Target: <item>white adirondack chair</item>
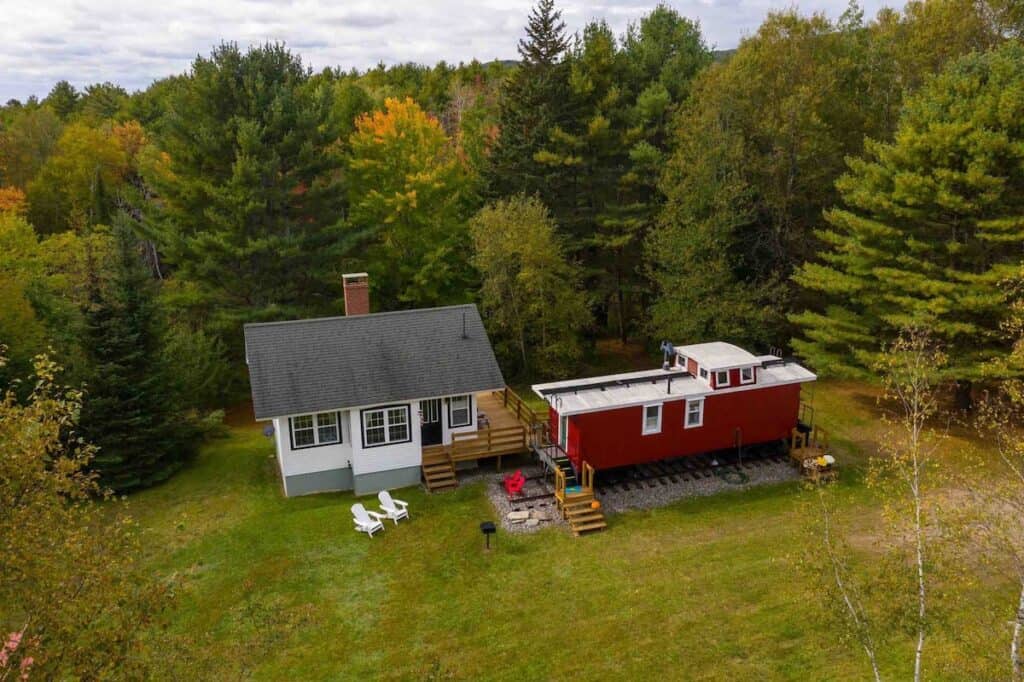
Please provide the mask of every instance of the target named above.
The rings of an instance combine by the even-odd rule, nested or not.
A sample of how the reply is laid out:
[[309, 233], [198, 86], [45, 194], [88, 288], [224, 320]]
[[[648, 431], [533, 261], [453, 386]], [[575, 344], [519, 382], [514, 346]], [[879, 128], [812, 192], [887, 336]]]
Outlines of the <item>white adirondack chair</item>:
[[366, 510], [360, 502], [352, 505], [351, 509], [356, 530], [360, 532], [366, 532], [371, 538], [375, 532], [384, 530], [384, 526], [382, 522], [384, 516], [378, 513]]
[[397, 527], [399, 519], [409, 519], [408, 504], [404, 501], [392, 498], [389, 492], [385, 490], [378, 493], [378, 497], [382, 510], [387, 518], [392, 519]]

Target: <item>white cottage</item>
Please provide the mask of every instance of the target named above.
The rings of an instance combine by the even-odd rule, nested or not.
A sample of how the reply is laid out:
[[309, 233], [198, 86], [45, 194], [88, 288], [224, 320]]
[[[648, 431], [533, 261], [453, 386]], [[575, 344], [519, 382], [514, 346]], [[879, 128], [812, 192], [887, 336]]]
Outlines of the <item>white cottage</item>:
[[286, 496], [337, 490], [354, 490], [358, 495], [420, 483], [423, 446], [451, 444], [453, 433], [477, 430], [476, 393], [501, 389], [505, 384], [475, 304], [369, 314], [366, 273], [345, 276], [346, 316], [246, 325], [244, 331], [255, 418], [273, 422], [278, 462]]

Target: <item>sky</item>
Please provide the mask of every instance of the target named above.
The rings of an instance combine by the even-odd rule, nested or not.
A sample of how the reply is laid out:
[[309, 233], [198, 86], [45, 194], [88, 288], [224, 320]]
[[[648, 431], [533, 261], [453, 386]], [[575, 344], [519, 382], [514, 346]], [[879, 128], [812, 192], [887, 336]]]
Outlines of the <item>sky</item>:
[[[534, 0], [210, 0], [0, 0], [0, 102], [32, 95], [43, 97], [57, 80], [66, 79], [77, 87], [109, 80], [129, 90], [144, 88], [155, 79], [187, 71], [192, 60], [224, 40], [244, 45], [281, 40], [315, 69], [327, 66], [364, 69], [381, 62], [391, 64], [412, 61], [431, 65], [442, 59], [451, 62], [516, 58], [516, 45]], [[717, 49], [734, 48], [743, 36], [753, 33], [770, 10], [797, 6], [802, 13], [822, 12], [834, 19], [845, 9], [848, 0], [671, 0], [667, 2], [683, 15], [699, 21], [708, 44]], [[617, 34], [653, 8], [657, 2], [560, 0], [557, 4], [570, 31], [577, 31], [590, 20], [604, 18]], [[892, 1], [860, 0], [868, 16]]]

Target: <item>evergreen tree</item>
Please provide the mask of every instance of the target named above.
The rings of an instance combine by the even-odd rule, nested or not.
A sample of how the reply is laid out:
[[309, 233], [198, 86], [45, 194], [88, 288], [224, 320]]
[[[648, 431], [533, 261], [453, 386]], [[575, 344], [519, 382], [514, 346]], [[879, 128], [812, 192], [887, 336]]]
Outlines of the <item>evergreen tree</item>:
[[559, 127], [568, 128], [571, 117], [568, 78], [569, 70], [565, 60], [568, 44], [560, 11], [554, 10], [554, 0], [540, 0], [532, 11], [526, 28], [527, 38], [520, 40], [518, 48], [521, 59], [518, 69], [509, 77], [502, 95], [499, 112], [499, 133], [493, 148], [487, 175], [491, 195], [497, 197], [509, 196], [516, 193], [537, 194], [546, 199], [564, 200], [565, 175], [538, 161], [535, 157], [547, 145], [554, 130]]
[[80, 101], [80, 94], [67, 80], [62, 80], [57, 82], [43, 101], [43, 104], [47, 105], [63, 120], [71, 116], [78, 108]]
[[101, 265], [91, 258], [87, 278], [88, 301], [83, 311], [85, 322], [83, 345], [90, 367], [80, 424], [85, 439], [99, 448], [92, 463], [104, 485], [120, 492], [147, 486], [168, 478], [197, 449], [199, 432], [168, 398], [167, 386], [173, 383], [161, 361], [160, 337], [153, 284], [139, 257], [134, 239], [124, 226], [116, 229], [117, 252], [107, 277]]
[[153, 236], [179, 279], [189, 284], [190, 299], [182, 303], [194, 306], [237, 358], [242, 356], [240, 323], [252, 319], [294, 318], [338, 311], [346, 193], [340, 188], [342, 156], [337, 146], [337, 122], [331, 114], [334, 89], [312, 85], [300, 59], [280, 45], [268, 44], [241, 52], [235, 44], [223, 44], [208, 58], [196, 58], [189, 76], [172, 85], [167, 97], [167, 112], [160, 124], [160, 142], [168, 157], [168, 167], [150, 171], [146, 178], [160, 196], [147, 220]]
[[990, 53], [969, 55], [953, 64], [906, 103], [893, 143], [869, 142], [867, 156], [850, 162], [850, 172], [836, 183], [846, 206], [825, 213], [830, 227], [817, 233], [830, 248], [798, 271], [796, 281], [829, 304], [792, 317], [802, 327], [803, 335], [793, 346], [822, 371], [849, 374], [861, 373], [877, 359], [881, 342], [892, 339], [904, 328], [923, 327], [944, 345], [950, 361], [946, 376], [959, 381], [961, 406], [969, 406], [970, 381], [983, 375], [983, 366], [1008, 349], [1000, 327], [1008, 311], [999, 282], [1013, 274], [1024, 252], [1024, 46], [1012, 42]]
[[698, 26], [667, 7], [660, 6], [629, 30], [620, 45], [605, 22], [589, 23], [569, 58], [574, 120], [553, 132], [549, 146], [535, 157], [556, 172], [569, 175], [573, 180], [569, 195], [556, 202], [553, 209], [560, 226], [571, 235], [588, 270], [590, 285], [607, 328], [625, 341], [635, 318], [642, 309], [641, 293], [645, 289], [641, 272], [642, 243], [664, 198], [655, 185], [667, 148], [666, 124], [677, 104], [686, 97], [691, 79], [710, 62], [710, 55], [702, 40]]

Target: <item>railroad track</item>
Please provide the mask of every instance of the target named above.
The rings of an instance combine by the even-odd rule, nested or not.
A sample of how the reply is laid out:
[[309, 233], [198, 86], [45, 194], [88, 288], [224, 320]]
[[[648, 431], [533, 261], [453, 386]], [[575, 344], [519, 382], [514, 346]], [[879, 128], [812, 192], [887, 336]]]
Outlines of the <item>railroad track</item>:
[[711, 464], [717, 456], [709, 454], [676, 458], [600, 472], [595, 483], [595, 488], [598, 495], [609, 492], [618, 492], [644, 489], [690, 481], [696, 481], [715, 476], [717, 471], [753, 471], [768, 465], [786, 462], [785, 456], [777, 448], [746, 452], [740, 460], [730, 454], [727, 459], [722, 455], [717, 455], [718, 465]]
[[[682, 457], [598, 472], [594, 490], [599, 495], [611, 492], [625, 492], [700, 480], [715, 476], [717, 471], [755, 471], [771, 464], [785, 463], [787, 457], [780, 447], [772, 445], [748, 449], [740, 459], [733, 453], [706, 454]], [[512, 510], [519, 511], [548, 507], [554, 504], [554, 491], [518, 498], [512, 501]], [[527, 477], [527, 481], [540, 481], [543, 486], [544, 475]], [[711, 464], [717, 457], [718, 465]]]

